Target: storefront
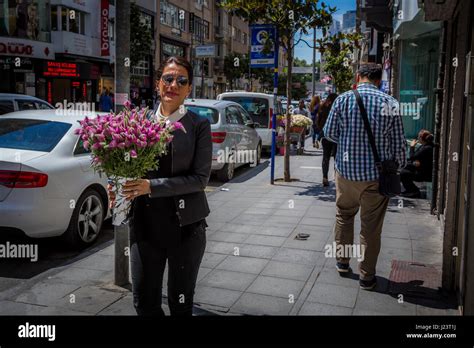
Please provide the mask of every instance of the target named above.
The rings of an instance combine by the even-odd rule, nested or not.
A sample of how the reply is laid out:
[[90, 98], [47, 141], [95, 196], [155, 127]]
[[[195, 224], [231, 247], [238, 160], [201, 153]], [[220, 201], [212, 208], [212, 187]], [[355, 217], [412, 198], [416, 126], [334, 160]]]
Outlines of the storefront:
[[160, 37], [160, 63], [172, 56], [187, 57], [187, 44], [161, 36]]
[[44, 63], [42, 75], [46, 81], [46, 87], [47, 95], [46, 100], [52, 104], [60, 103], [79, 102], [96, 102], [96, 97], [98, 89], [98, 81], [100, 73], [100, 68], [97, 64], [62, 61], [48, 61]]

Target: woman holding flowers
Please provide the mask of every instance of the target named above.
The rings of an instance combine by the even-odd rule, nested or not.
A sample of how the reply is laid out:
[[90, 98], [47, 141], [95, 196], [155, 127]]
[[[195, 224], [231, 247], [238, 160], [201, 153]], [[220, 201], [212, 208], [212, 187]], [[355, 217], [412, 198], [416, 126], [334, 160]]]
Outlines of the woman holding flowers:
[[[130, 231], [130, 252], [134, 306], [138, 315], [164, 315], [162, 308], [162, 284], [166, 262], [168, 262], [168, 302], [171, 315], [192, 315], [193, 299], [198, 272], [206, 244], [206, 218], [210, 212], [204, 190], [210, 177], [212, 158], [212, 147], [210, 122], [189, 111], [184, 107], [183, 102], [192, 90], [192, 66], [183, 58], [171, 57], [164, 61], [158, 72], [157, 85], [162, 101], [148, 117], [167, 123], [180, 122], [185, 130], [174, 130], [172, 141], [168, 143], [167, 153], [157, 159], [159, 169], [148, 172], [145, 178], [126, 182], [121, 192], [132, 202], [129, 221]], [[109, 186], [109, 195], [112, 206], [116, 197], [113, 188]]]

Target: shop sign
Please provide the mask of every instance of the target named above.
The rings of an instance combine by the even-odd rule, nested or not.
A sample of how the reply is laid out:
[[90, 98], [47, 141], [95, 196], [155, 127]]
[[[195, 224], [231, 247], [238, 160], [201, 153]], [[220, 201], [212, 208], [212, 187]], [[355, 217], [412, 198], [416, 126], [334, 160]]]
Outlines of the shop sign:
[[48, 61], [46, 64], [45, 71], [43, 72], [43, 76], [48, 77], [80, 77], [78, 70], [78, 65], [75, 63], [62, 62], [58, 62]]
[[54, 59], [54, 51], [53, 44], [36, 41], [22, 39], [4, 38], [0, 38], [0, 55], [6, 56], [23, 57], [46, 59]]
[[100, 23], [101, 33], [101, 56], [109, 56], [110, 54], [110, 49], [108, 28], [109, 18], [109, 0], [101, 0], [101, 19]]

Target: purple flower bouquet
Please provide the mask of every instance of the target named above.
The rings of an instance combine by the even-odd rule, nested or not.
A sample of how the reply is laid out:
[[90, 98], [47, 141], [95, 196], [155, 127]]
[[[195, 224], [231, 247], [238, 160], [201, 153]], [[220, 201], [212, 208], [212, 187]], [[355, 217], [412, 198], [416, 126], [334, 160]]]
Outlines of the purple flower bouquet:
[[116, 203], [113, 212], [113, 224], [117, 226], [126, 222], [131, 205], [131, 201], [127, 201], [121, 191], [124, 183], [128, 180], [134, 180], [145, 177], [148, 171], [158, 169], [157, 157], [166, 154], [167, 144], [173, 140], [172, 132], [176, 130], [185, 130], [180, 122], [176, 122], [167, 124], [163, 121], [151, 120], [147, 118], [148, 108], [140, 109], [129, 109], [130, 103], [127, 103], [125, 109], [117, 114], [99, 115], [95, 118], [86, 118], [80, 122], [81, 127], [76, 130], [76, 134], [80, 135], [85, 149], [90, 150], [92, 159], [91, 164], [95, 171], [106, 175], [113, 186], [116, 194]]

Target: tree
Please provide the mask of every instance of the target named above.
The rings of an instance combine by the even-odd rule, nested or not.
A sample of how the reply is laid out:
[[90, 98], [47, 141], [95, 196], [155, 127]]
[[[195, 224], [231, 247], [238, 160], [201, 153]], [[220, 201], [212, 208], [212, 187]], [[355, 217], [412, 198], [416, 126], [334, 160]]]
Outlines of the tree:
[[[222, 7], [243, 18], [251, 24], [257, 23], [270, 24], [274, 25], [278, 32], [279, 44], [286, 52], [286, 58], [288, 67], [286, 93], [288, 101], [288, 105], [290, 105], [292, 96], [292, 68], [294, 59], [293, 54], [293, 49], [300, 41], [304, 41], [300, 36], [308, 34], [308, 29], [316, 27], [328, 27], [332, 21], [332, 14], [337, 9], [326, 6], [324, 2], [319, 5], [319, 0], [307, 0], [303, 1], [295, 0], [269, 0], [265, 1], [257, 0], [221, 0]], [[286, 127], [285, 138], [284, 179], [287, 182], [291, 181], [290, 172], [289, 150], [290, 146], [290, 127]], [[286, 116], [287, 124], [291, 124], [291, 118], [288, 107]], [[300, 35], [299, 39], [295, 41], [295, 36], [299, 33]]]
[[247, 55], [243, 55], [239, 53], [231, 52], [224, 58], [224, 73], [226, 78], [230, 85], [230, 89], [233, 90], [234, 88], [234, 82], [235, 80], [243, 77], [248, 76], [249, 63], [249, 59]]
[[131, 46], [130, 54], [131, 66], [137, 66], [141, 60], [145, 59], [150, 55], [151, 51], [152, 43], [153, 39], [152, 32], [152, 27], [146, 23], [138, 6], [134, 2], [130, 2], [130, 19], [128, 25], [133, 29], [130, 33], [130, 48]]
[[320, 39], [321, 53], [324, 54], [325, 60], [324, 69], [332, 79], [338, 93], [341, 93], [351, 89], [351, 87], [353, 80], [353, 72], [351, 66], [351, 57], [356, 47], [359, 47], [359, 41], [363, 37], [357, 33], [339, 33], [336, 35], [327, 37]]

